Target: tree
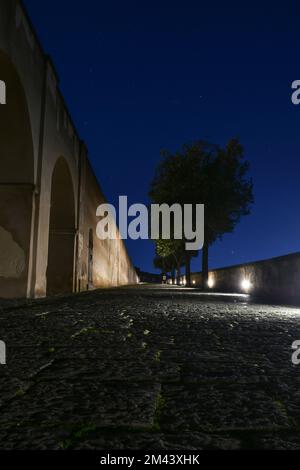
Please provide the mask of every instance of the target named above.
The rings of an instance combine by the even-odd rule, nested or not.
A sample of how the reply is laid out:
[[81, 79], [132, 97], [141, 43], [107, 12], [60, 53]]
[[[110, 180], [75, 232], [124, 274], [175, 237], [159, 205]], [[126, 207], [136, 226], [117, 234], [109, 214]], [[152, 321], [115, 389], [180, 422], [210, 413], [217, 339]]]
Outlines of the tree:
[[242, 146], [237, 139], [231, 139], [224, 148], [216, 147], [215, 151], [211, 154], [208, 162], [204, 169], [205, 176], [203, 188], [205, 192], [204, 200], [205, 208], [205, 240], [203, 248], [202, 261], [202, 281], [204, 286], [207, 286], [208, 274], [208, 254], [209, 246], [226, 233], [231, 233], [243, 215], [248, 215], [254, 200], [253, 195], [253, 186], [252, 179], [248, 176], [249, 168], [249, 162], [244, 159], [244, 154]]
[[176, 269], [177, 284], [179, 284], [181, 275], [181, 268], [184, 262], [184, 256], [185, 252], [183, 240], [176, 240], [172, 239], [168, 240], [162, 239], [158, 239], [156, 242], [156, 254], [166, 262], [170, 267], [171, 272]]
[[173, 255], [165, 257], [159, 256], [157, 253], [153, 261], [154, 267], [161, 270], [162, 275], [166, 275], [168, 273], [172, 274], [171, 275], [172, 283], [174, 283], [175, 279], [176, 262], [174, 257], [173, 256]]
[[161, 270], [163, 274], [170, 272], [173, 284], [175, 279], [174, 271], [176, 270], [177, 274], [177, 281], [179, 281], [181, 274], [181, 267], [185, 264], [186, 283], [187, 287], [191, 285], [191, 275], [190, 264], [192, 256], [197, 256], [197, 252], [194, 251], [190, 252], [185, 250], [184, 243], [180, 241], [176, 240], [166, 240], [160, 239], [155, 242], [157, 243], [156, 250], [156, 255], [154, 259], [154, 267]]
[[149, 194], [152, 202], [159, 204], [166, 203], [170, 205], [175, 203], [184, 204], [197, 204], [201, 203], [205, 205], [204, 245], [202, 255], [202, 278], [203, 288], [207, 287], [208, 273], [208, 262], [209, 248], [217, 239], [221, 239], [224, 234], [232, 232], [242, 216], [250, 214], [250, 209], [253, 202], [253, 188], [252, 179], [248, 176], [249, 164], [244, 158], [243, 148], [237, 139], [231, 139], [224, 148], [200, 140], [190, 145], [184, 145], [181, 151], [174, 154], [162, 151], [163, 159], [158, 166], [150, 188]]

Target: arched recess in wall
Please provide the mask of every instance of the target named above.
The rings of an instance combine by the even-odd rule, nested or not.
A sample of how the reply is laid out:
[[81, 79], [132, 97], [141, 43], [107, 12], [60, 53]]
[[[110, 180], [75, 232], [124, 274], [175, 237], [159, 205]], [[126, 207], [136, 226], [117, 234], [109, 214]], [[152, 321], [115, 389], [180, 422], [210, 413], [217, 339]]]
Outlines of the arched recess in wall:
[[51, 203], [50, 212], [49, 235], [48, 260], [47, 269], [47, 295], [62, 293], [72, 292], [74, 287], [74, 257], [75, 235], [75, 207], [74, 190], [70, 171], [67, 163], [65, 159], [60, 157], [56, 163], [53, 171], [51, 187]]
[[5, 104], [0, 104], [0, 297], [23, 297], [27, 296], [28, 275], [30, 252], [31, 229], [34, 185], [34, 162], [32, 134], [27, 102], [24, 90], [15, 67], [7, 55], [0, 51], [0, 78], [2, 82], [2, 95], [5, 90]]

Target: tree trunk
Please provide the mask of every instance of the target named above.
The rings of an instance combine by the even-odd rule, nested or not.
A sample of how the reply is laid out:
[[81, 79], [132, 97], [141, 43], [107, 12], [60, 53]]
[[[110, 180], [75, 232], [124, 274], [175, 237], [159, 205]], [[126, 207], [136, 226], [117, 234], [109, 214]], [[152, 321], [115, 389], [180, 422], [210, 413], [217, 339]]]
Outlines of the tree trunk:
[[202, 288], [203, 290], [207, 290], [208, 286], [208, 249], [209, 247], [207, 242], [205, 242], [203, 246], [202, 253]]
[[171, 273], [172, 284], [175, 284], [175, 270], [173, 269]]
[[180, 264], [177, 269], [177, 274], [176, 272], [177, 276], [177, 285], [181, 285], [180, 284], [181, 271]]
[[191, 271], [190, 269], [191, 257], [189, 253], [187, 253], [185, 254], [185, 258], [186, 276], [186, 286], [189, 287], [191, 286]]

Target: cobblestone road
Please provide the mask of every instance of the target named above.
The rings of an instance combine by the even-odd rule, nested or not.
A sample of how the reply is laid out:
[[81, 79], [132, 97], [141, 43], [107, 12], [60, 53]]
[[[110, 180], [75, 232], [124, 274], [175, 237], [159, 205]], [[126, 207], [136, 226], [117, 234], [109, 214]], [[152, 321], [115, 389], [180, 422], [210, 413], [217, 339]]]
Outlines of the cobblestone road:
[[7, 365], [0, 365], [0, 449], [136, 449], [229, 449], [252, 448], [300, 449], [300, 366], [291, 364], [292, 342], [300, 338], [300, 309], [287, 307], [252, 304], [242, 297], [204, 295], [194, 290], [163, 287], [138, 286], [134, 288], [104, 290], [72, 296], [36, 301], [0, 303], [0, 338], [7, 344]]

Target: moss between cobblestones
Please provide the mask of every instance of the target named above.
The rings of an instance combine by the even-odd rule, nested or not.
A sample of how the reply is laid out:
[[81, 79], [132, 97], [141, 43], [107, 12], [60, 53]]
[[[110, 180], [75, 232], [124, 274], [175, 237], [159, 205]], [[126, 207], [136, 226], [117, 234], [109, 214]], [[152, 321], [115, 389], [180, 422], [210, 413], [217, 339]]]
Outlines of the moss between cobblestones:
[[160, 431], [161, 427], [161, 420], [162, 414], [166, 404], [165, 400], [161, 392], [160, 392], [157, 397], [155, 407], [153, 422], [153, 430], [157, 431], [156, 432]]
[[89, 424], [82, 424], [70, 431], [70, 436], [63, 441], [59, 442], [59, 447], [63, 450], [71, 449], [77, 444], [89, 438], [91, 433], [101, 433], [102, 437], [104, 434], [107, 438], [110, 435], [116, 436], [118, 434], [141, 434], [145, 433], [149, 434], [154, 434], [160, 430], [151, 427], [145, 426], [141, 426], [137, 427], [125, 425], [116, 426], [112, 425], [104, 426], [99, 426], [90, 422]]
[[161, 350], [157, 350], [155, 354], [154, 355], [154, 360], [158, 362], [160, 362], [160, 359], [162, 351]]
[[15, 397], [20, 397], [25, 395], [26, 393], [27, 392], [23, 389], [21, 388], [17, 390], [15, 394]]
[[100, 329], [96, 327], [85, 327], [80, 330], [72, 335], [71, 338], [73, 338], [73, 339], [79, 336], [79, 335], [92, 333], [99, 334], [114, 334], [115, 332], [114, 330], [102, 329]]
[[83, 438], [91, 432], [96, 430], [96, 425], [92, 423], [83, 423], [80, 425], [76, 426], [72, 432], [71, 431], [70, 437], [66, 439], [59, 444], [59, 447], [64, 450], [66, 450], [73, 446], [79, 439]]

